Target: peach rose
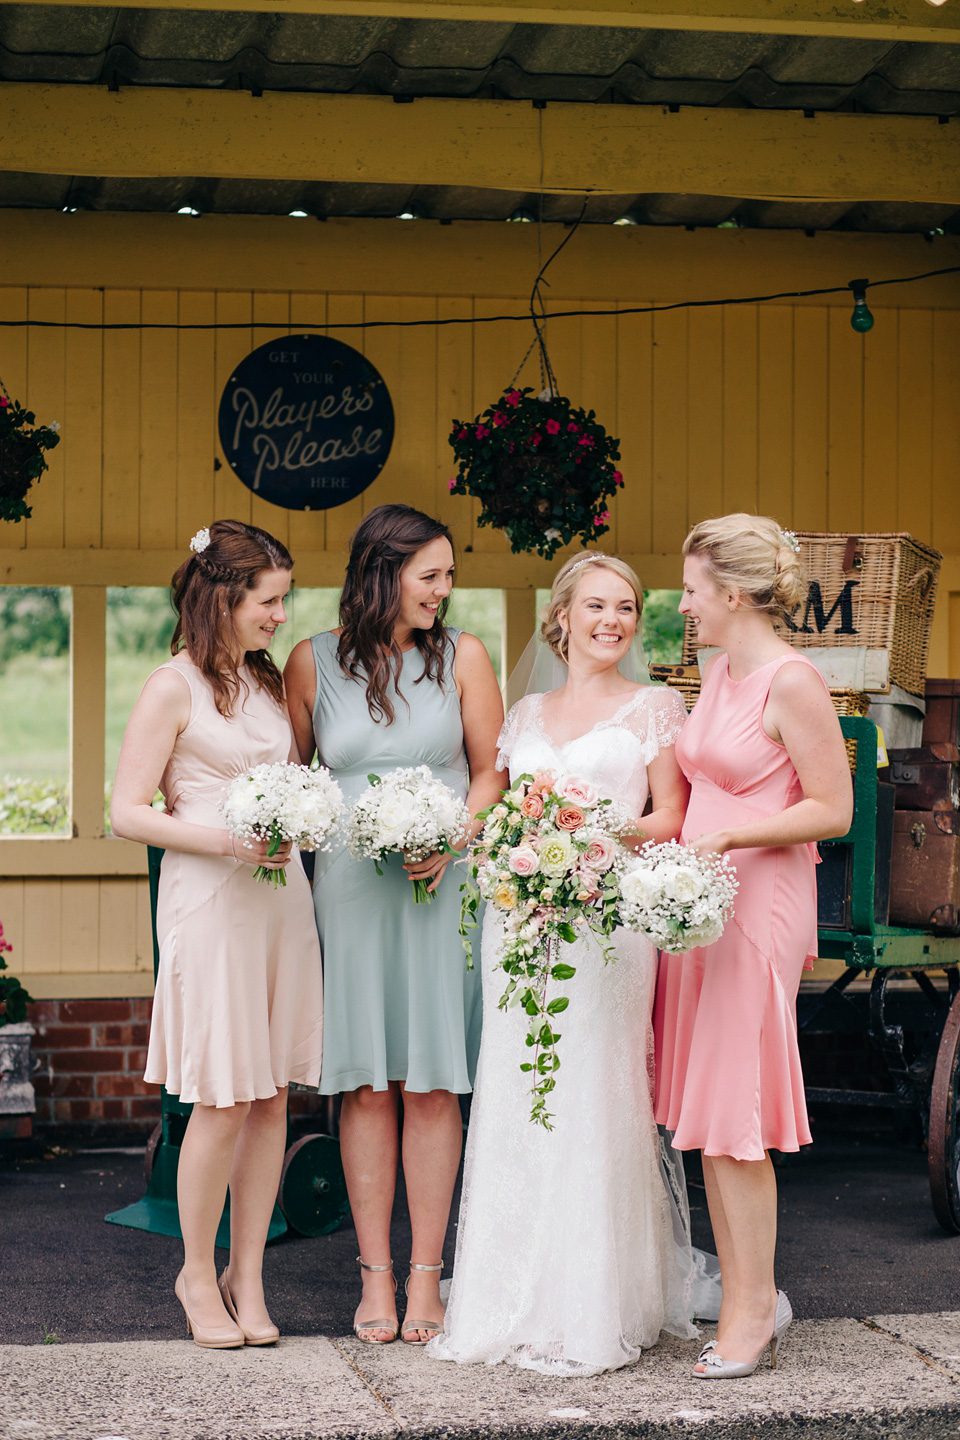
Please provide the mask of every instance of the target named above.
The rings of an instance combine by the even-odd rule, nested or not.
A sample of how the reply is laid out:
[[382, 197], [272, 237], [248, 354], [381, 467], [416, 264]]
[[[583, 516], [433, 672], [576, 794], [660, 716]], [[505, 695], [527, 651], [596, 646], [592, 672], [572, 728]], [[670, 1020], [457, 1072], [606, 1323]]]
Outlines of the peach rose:
[[555, 823], [558, 829], [570, 832], [577, 830], [585, 823], [585, 814], [577, 805], [565, 805], [558, 810], [555, 817]]
[[529, 796], [542, 796], [550, 792], [554, 787], [556, 779], [555, 775], [551, 772], [543, 772], [535, 775], [529, 791]]
[[520, 806], [521, 814], [525, 817], [534, 819], [538, 819], [542, 817], [544, 810], [544, 803], [541, 794], [537, 793], [530, 793], [525, 797]]

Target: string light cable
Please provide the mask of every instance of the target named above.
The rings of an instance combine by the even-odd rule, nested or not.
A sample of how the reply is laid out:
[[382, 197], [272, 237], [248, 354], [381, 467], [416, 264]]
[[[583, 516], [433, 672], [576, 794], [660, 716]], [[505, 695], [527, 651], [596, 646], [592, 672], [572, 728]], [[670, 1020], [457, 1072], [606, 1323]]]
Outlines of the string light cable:
[[[680, 301], [659, 305], [557, 310], [536, 316], [542, 325], [544, 318], [552, 322], [569, 318], [604, 317], [667, 313], [672, 311], [767, 303], [776, 301], [814, 298], [852, 291], [854, 299], [853, 328], [864, 333], [872, 327], [874, 318], [866, 305], [867, 290], [908, 284], [960, 272], [960, 264], [913, 274], [872, 281], [865, 278], [837, 285], [799, 290], [783, 290], [775, 293]], [[130, 321], [124, 322], [25, 319], [0, 318], [0, 329], [20, 328], [107, 331], [193, 331], [279, 329], [277, 321], [224, 321], [202, 322], [165, 321]], [[288, 328], [295, 333], [303, 331], [342, 331], [486, 325], [500, 323], [531, 323], [531, 312], [530, 308], [521, 313], [507, 313], [488, 316], [382, 320], [372, 319], [344, 322], [304, 319], [289, 323]], [[572, 238], [572, 230], [563, 243]]]

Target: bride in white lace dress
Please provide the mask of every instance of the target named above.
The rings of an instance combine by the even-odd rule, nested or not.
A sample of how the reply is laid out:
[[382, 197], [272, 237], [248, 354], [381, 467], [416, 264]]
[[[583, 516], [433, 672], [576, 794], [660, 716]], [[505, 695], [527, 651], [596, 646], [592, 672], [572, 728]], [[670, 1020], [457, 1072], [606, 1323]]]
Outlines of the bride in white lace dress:
[[[458, 1362], [510, 1363], [551, 1374], [590, 1375], [632, 1363], [666, 1331], [692, 1339], [694, 1308], [705, 1314], [684, 1223], [685, 1193], [670, 1164], [664, 1165], [652, 1111], [652, 1007], [657, 955], [646, 939], [621, 929], [614, 933], [615, 963], [605, 965], [597, 942], [589, 935], [563, 951], [578, 973], [568, 986], [556, 1087], [549, 1099], [553, 1130], [530, 1123], [530, 1077], [521, 1073], [527, 1018], [520, 1009], [498, 1010], [506, 976], [497, 967], [502, 931], [494, 908], [487, 906], [482, 939], [483, 1035], [470, 1121], [454, 1271], [444, 1333], [429, 1343], [429, 1355]], [[676, 691], [628, 682], [617, 668], [635, 638], [642, 598], [634, 571], [614, 557], [594, 555], [566, 563], [555, 580], [542, 637], [569, 667], [562, 689], [527, 696], [511, 709], [502, 732], [500, 765], [512, 776], [549, 771], [581, 777], [639, 817], [627, 844], [678, 836], [688, 793], [672, 749], [687, 714]]]

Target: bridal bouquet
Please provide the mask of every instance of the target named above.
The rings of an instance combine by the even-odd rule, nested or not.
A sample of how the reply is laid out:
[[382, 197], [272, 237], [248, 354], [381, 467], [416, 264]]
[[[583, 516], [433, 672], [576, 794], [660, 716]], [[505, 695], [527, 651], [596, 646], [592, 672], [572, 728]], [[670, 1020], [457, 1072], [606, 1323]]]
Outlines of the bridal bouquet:
[[[421, 861], [434, 852], [454, 854], [470, 821], [469, 811], [460, 798], [425, 766], [397, 768], [382, 778], [374, 774], [368, 775], [369, 787], [351, 807], [346, 823], [346, 844], [355, 858], [373, 858], [378, 874], [383, 874], [379, 863], [391, 852], [401, 852], [406, 860]], [[432, 899], [425, 878], [413, 881], [415, 903], [430, 903]]]
[[692, 850], [676, 841], [659, 843], [649, 842], [628, 861], [620, 878], [620, 919], [622, 924], [647, 936], [655, 946], [671, 953], [683, 953], [697, 947], [709, 945], [718, 939], [731, 912], [738, 885], [736, 873], [726, 856], [714, 855], [703, 860]]
[[559, 1034], [554, 1028], [555, 1020], [569, 1005], [569, 996], [560, 994], [548, 999], [550, 983], [572, 980], [577, 968], [559, 958], [559, 941], [574, 942], [585, 929], [595, 936], [607, 960], [613, 958], [608, 938], [619, 922], [620, 873], [626, 854], [615, 834], [629, 819], [587, 782], [576, 777], [545, 774], [521, 776], [496, 805], [483, 813], [484, 829], [469, 852], [467, 881], [463, 886], [460, 933], [472, 969], [471, 930], [476, 927], [480, 898], [495, 906], [503, 918], [504, 942], [498, 965], [509, 976], [498, 1008], [520, 1005], [530, 1019], [525, 1043], [533, 1054], [520, 1068], [532, 1077], [532, 1121], [551, 1129], [547, 1098], [556, 1085]]
[[[274, 857], [283, 843], [290, 841], [299, 848], [309, 850], [320, 849], [345, 809], [341, 790], [325, 768], [313, 770], [306, 766], [278, 763], [259, 765], [236, 777], [228, 787], [220, 808], [230, 835], [244, 840], [253, 838], [269, 840], [268, 857]], [[254, 871], [254, 879], [271, 883], [275, 887], [287, 885], [284, 869], [269, 869], [261, 865]]]

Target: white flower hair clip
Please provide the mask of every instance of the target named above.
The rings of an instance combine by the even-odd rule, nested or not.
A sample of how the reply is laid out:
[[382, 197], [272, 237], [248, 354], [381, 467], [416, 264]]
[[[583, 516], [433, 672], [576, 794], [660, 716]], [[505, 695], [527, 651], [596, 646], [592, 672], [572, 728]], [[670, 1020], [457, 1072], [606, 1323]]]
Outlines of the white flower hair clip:
[[784, 530], [781, 532], [783, 544], [788, 548], [795, 553], [799, 553], [801, 548], [799, 539], [795, 533], [789, 530]]
[[200, 554], [207, 549], [211, 542], [210, 532], [208, 528], [201, 528], [190, 541], [189, 549], [195, 554]]

